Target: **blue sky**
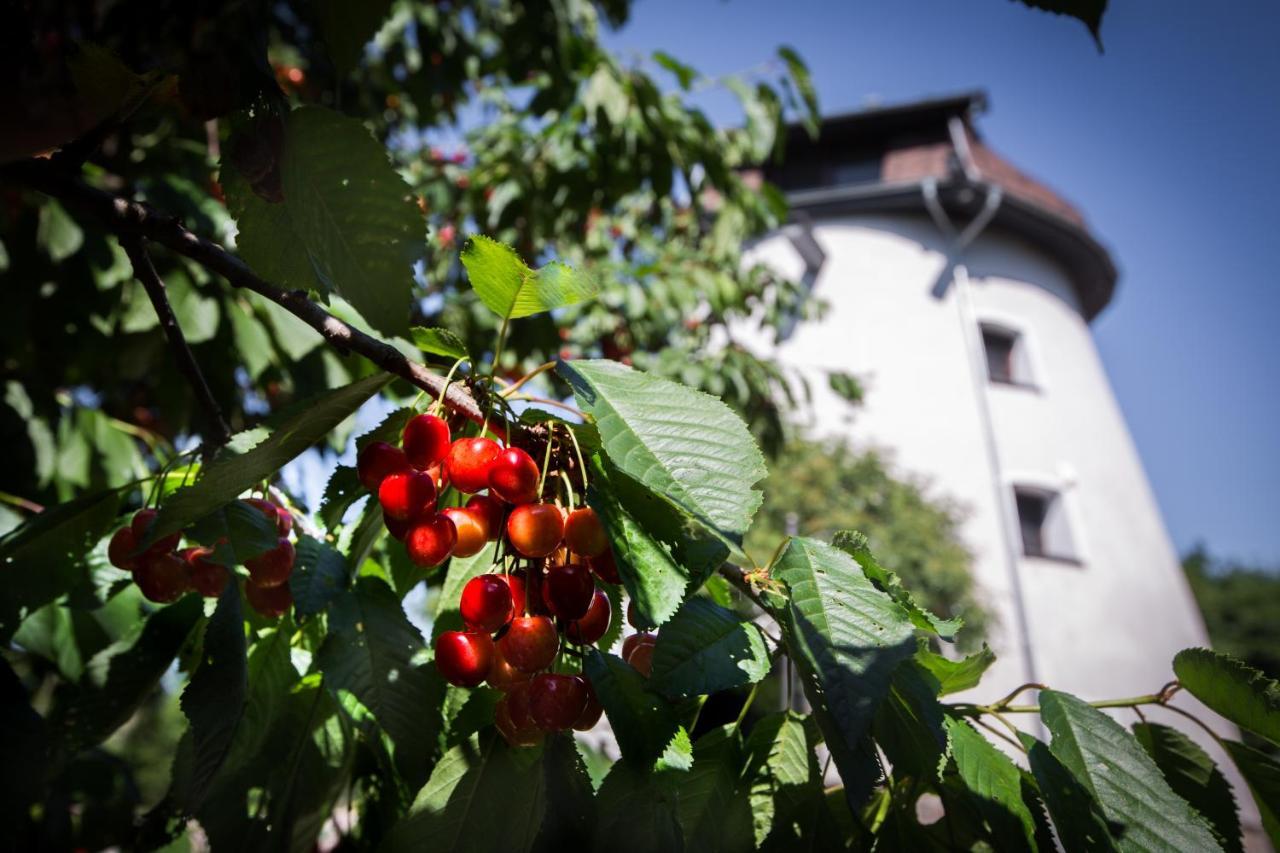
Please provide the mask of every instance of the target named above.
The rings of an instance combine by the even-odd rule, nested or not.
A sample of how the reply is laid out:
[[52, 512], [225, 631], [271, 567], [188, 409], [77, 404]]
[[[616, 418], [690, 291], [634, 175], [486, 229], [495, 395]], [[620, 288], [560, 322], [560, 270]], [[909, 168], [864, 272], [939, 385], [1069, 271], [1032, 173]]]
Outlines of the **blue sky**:
[[[1084, 26], [1004, 0], [847, 0], [840, 2], [741, 0], [638, 0], [630, 24], [606, 40], [626, 57], [663, 49], [713, 76], [756, 67], [781, 43], [793, 45], [810, 65], [825, 113], [983, 87], [992, 105], [978, 126], [993, 147], [1076, 203], [1120, 264], [1118, 297], [1094, 324], [1096, 340], [1175, 543], [1181, 551], [1200, 540], [1229, 557], [1280, 566], [1280, 292], [1275, 272], [1280, 214], [1280, 53], [1273, 48], [1280, 7], [1263, 1], [1208, 5], [1190, 0], [1112, 0], [1101, 30], [1106, 52], [1099, 56]], [[718, 122], [736, 121], [731, 99], [723, 91], [706, 93], [701, 102]]]

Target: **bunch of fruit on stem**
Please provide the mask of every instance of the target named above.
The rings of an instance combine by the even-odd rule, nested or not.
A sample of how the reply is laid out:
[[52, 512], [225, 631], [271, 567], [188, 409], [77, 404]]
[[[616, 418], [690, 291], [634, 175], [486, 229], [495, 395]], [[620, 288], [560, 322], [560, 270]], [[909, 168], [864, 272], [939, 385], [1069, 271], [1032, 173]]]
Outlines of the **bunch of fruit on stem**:
[[[144, 508], [135, 513], [129, 524], [116, 531], [108, 545], [108, 560], [118, 568], [131, 572], [134, 581], [146, 598], [157, 603], [170, 603], [193, 590], [207, 597], [219, 597], [232, 577], [230, 570], [213, 559], [216, 549], [198, 545], [179, 549], [183, 533], [176, 532], [160, 538], [145, 548], [141, 547], [157, 519], [158, 511], [152, 508]], [[250, 576], [245, 584], [245, 595], [250, 605], [268, 619], [279, 617], [292, 606], [292, 596], [288, 582], [295, 564], [295, 548], [289, 537], [295, 521], [289, 511], [275, 502], [262, 498], [251, 498], [246, 501], [275, 523], [278, 535], [277, 544], [272, 548], [243, 562]]]
[[[409, 558], [419, 566], [436, 566], [451, 556], [470, 557], [480, 552], [489, 541], [501, 541], [492, 570], [469, 580], [458, 603], [465, 630], [443, 631], [435, 642], [435, 666], [455, 686], [474, 687], [486, 682], [504, 693], [495, 710], [495, 723], [505, 738], [514, 745], [535, 745], [547, 731], [592, 728], [603, 711], [588, 680], [576, 673], [555, 670], [576, 667], [570, 659], [582, 657], [581, 648], [599, 642], [611, 623], [610, 598], [596, 581], [617, 585], [620, 581], [603, 525], [589, 507], [569, 508], [542, 498], [563, 480], [547, 477], [527, 451], [481, 436], [452, 439], [448, 422], [431, 413], [417, 415], [405, 425], [400, 448], [385, 442], [371, 442], [360, 452], [357, 465], [361, 483], [378, 497], [388, 532], [404, 542]], [[647, 676], [653, 650], [653, 634], [641, 633], [628, 638], [623, 650], [630, 663]], [[447, 486], [471, 496], [465, 506], [437, 508], [438, 496]], [[501, 549], [512, 559], [498, 558]]]

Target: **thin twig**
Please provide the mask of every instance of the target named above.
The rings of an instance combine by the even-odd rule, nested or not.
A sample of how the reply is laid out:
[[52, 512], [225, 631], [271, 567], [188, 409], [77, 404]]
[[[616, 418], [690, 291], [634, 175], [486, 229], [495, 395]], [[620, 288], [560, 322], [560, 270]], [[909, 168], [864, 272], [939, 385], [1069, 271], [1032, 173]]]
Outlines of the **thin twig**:
[[121, 243], [131, 262], [135, 276], [145, 289], [156, 313], [178, 369], [185, 377], [204, 412], [210, 431], [207, 449], [212, 450], [223, 445], [230, 439], [231, 431], [188, 344], [167, 297], [165, 285], [156, 270], [142, 240], [135, 236], [121, 238]]

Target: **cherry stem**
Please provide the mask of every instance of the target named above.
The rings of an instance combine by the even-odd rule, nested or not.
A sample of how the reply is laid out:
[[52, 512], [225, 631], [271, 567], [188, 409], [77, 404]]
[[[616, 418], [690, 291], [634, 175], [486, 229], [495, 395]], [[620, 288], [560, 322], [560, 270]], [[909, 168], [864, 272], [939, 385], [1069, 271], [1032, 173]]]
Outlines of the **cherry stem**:
[[501, 358], [505, 344], [510, 320], [509, 315], [504, 318], [497, 337], [493, 359], [490, 372], [490, 378], [492, 387], [497, 388], [496, 377], [496, 373], [500, 366]]
[[578, 441], [576, 437], [576, 431], [570, 426], [566, 426], [566, 430], [570, 436], [575, 452], [576, 457], [579, 467], [579, 473], [584, 493], [587, 487], [587, 471], [582, 452]]
[[576, 496], [568, 475], [562, 468], [557, 473], [564, 484], [567, 496], [570, 513], [576, 509]]
[[548, 362], [539, 366], [519, 379], [514, 383], [504, 388], [499, 392], [502, 397], [509, 397], [513, 394], [521, 387], [534, 378], [556, 366], [556, 362]]
[[537, 491], [540, 498], [544, 488], [546, 476], [550, 465], [552, 447], [554, 442], [554, 430], [548, 434], [548, 436], [542, 468], [540, 473]]
[[[445, 377], [442, 391], [439, 397], [435, 398], [428, 410], [429, 413], [438, 415], [439, 411], [443, 406], [443, 401], [447, 396], [449, 388], [452, 383], [455, 372], [462, 363], [467, 360], [465, 356], [456, 360], [451, 367]], [[417, 400], [415, 400], [414, 408], [416, 408], [418, 402], [426, 391], [421, 391]]]

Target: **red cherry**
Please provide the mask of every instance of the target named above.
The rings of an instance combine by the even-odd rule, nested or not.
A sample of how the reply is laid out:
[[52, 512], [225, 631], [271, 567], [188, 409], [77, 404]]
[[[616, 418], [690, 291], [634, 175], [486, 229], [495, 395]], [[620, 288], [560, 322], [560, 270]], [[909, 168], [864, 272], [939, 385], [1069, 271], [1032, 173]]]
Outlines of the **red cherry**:
[[293, 544], [287, 539], [281, 537], [275, 547], [257, 556], [245, 560], [245, 565], [253, 583], [260, 587], [268, 588], [286, 584], [292, 572], [295, 560], [295, 550]]
[[138, 558], [138, 566], [133, 573], [133, 578], [143, 595], [148, 599], [157, 603], [169, 603], [175, 601], [190, 590], [190, 579], [186, 564], [179, 555], [170, 551], [161, 553], [147, 552]]
[[410, 465], [420, 470], [426, 470], [445, 459], [449, 452], [451, 443], [450, 430], [446, 421], [432, 414], [419, 414], [409, 420], [405, 426], [402, 435], [402, 446], [406, 457]]
[[496, 643], [486, 680], [489, 685], [505, 692], [510, 690], [517, 684], [527, 683], [532, 675], [520, 671], [511, 666], [502, 655], [500, 643]]
[[405, 539], [406, 548], [411, 561], [420, 566], [427, 567], [438, 565], [450, 556], [457, 539], [457, 533], [453, 523], [447, 515], [437, 514], [429, 519], [419, 522], [409, 529]]
[[601, 580], [615, 585], [621, 582], [614, 556], [611, 550], [607, 550], [601, 554], [588, 560], [590, 567]]
[[587, 699], [582, 712], [574, 722], [572, 728], [579, 731], [586, 731], [592, 729], [598, 722], [603, 713], [603, 708], [598, 699], [593, 686], [589, 680], [584, 680], [587, 693]]
[[522, 616], [512, 619], [507, 631], [497, 643], [503, 657], [520, 672], [531, 673], [544, 669], [554, 660], [559, 644], [558, 636], [553, 621], [545, 616]]
[[[147, 535], [154, 524], [159, 514], [155, 509], [148, 508], [140, 510], [134, 515], [130, 525], [135, 541], [135, 548], [146, 540]], [[147, 549], [148, 553], [157, 554], [172, 551], [178, 547], [181, 539], [181, 532], [175, 532], [153, 542]]]
[[532, 457], [525, 451], [519, 448], [508, 448], [500, 453], [489, 466], [488, 485], [492, 493], [512, 504], [523, 504], [535, 501], [538, 496], [539, 469]]
[[367, 444], [360, 452], [357, 461], [357, 470], [359, 479], [366, 489], [375, 493], [384, 479], [391, 474], [408, 470], [410, 466], [403, 451], [385, 442], [378, 441]]
[[564, 534], [567, 545], [572, 552], [589, 558], [598, 557], [609, 549], [609, 543], [602, 524], [594, 510], [589, 507], [582, 507], [570, 512], [566, 521]]
[[447, 681], [455, 686], [474, 687], [482, 683], [488, 674], [493, 652], [493, 642], [487, 634], [453, 631], [444, 631], [435, 641], [435, 661], [437, 668]]
[[624, 641], [622, 650], [624, 660], [646, 678], [651, 674], [653, 653], [656, 642], [656, 637], [648, 632], [633, 634]]
[[288, 611], [294, 602], [291, 590], [288, 584], [272, 587], [262, 587], [250, 581], [245, 583], [244, 588], [245, 596], [251, 607], [261, 615], [270, 619], [278, 618]]
[[442, 514], [448, 516], [455, 526], [457, 537], [457, 541], [452, 552], [455, 557], [469, 557], [479, 553], [486, 545], [488, 540], [485, 527], [486, 522], [479, 513], [464, 507], [452, 507], [442, 510]]
[[516, 685], [500, 699], [495, 708], [495, 726], [510, 745], [520, 747], [534, 746], [543, 740], [544, 734], [532, 721], [529, 711], [529, 684], [525, 682]]
[[121, 569], [131, 571], [136, 568], [137, 561], [133, 554], [136, 549], [137, 540], [130, 525], [119, 529], [113, 535], [108, 545], [108, 558], [112, 565]]
[[466, 507], [476, 513], [477, 519], [481, 521], [488, 540], [496, 540], [502, 530], [503, 516], [505, 509], [503, 502], [495, 496], [489, 495], [475, 495], [468, 500]]
[[550, 554], [558, 547], [563, 535], [563, 517], [559, 508], [552, 504], [538, 503], [521, 505], [512, 510], [507, 521], [507, 535], [513, 547], [524, 556], [534, 558], [543, 558]]
[[569, 729], [583, 712], [587, 701], [586, 683], [580, 676], [574, 675], [545, 673], [534, 677], [529, 688], [529, 706], [531, 719], [540, 728], [546, 731], [556, 731]]
[[611, 621], [611, 608], [609, 598], [603, 590], [595, 588], [588, 610], [580, 619], [570, 622], [565, 631], [566, 637], [579, 644], [594, 644], [607, 632]]
[[591, 572], [584, 564], [570, 564], [554, 566], [548, 569], [542, 581], [542, 598], [549, 611], [565, 621], [581, 619], [587, 612], [592, 603], [595, 585]]
[[655, 626], [650, 623], [645, 621], [637, 607], [634, 598], [628, 602], [626, 613], [628, 623], [639, 631], [646, 631]]
[[488, 476], [491, 463], [500, 453], [501, 449], [497, 442], [485, 437], [467, 437], [454, 441], [445, 462], [445, 469], [453, 486], [460, 492], [473, 493], [483, 490], [488, 486]]
[[230, 572], [223, 566], [209, 559], [213, 553], [213, 549], [205, 547], [187, 548], [181, 553], [187, 565], [191, 586], [203, 596], [215, 598], [222, 594], [230, 578]]
[[463, 589], [460, 600], [460, 612], [464, 622], [470, 630], [493, 633], [509, 622], [512, 616], [512, 603], [511, 590], [507, 583], [497, 574], [483, 574], [470, 579]]
[[397, 540], [404, 541], [408, 532], [413, 525], [412, 521], [402, 521], [389, 517], [384, 510], [383, 517], [384, 525], [387, 529], [390, 535]]
[[281, 537], [289, 535], [293, 526], [293, 516], [281, 506], [271, 501], [259, 498], [247, 498], [246, 502], [262, 512], [265, 517], [276, 524], [278, 532]]
[[433, 480], [427, 473], [419, 471], [405, 471], [392, 474], [384, 478], [378, 489], [378, 498], [385, 515], [401, 521], [414, 521], [431, 515], [435, 512], [436, 490]]
[[526, 587], [525, 578], [522, 572], [515, 572], [508, 574], [499, 575], [508, 585], [511, 591], [513, 607], [513, 617], [524, 615], [526, 607]]

